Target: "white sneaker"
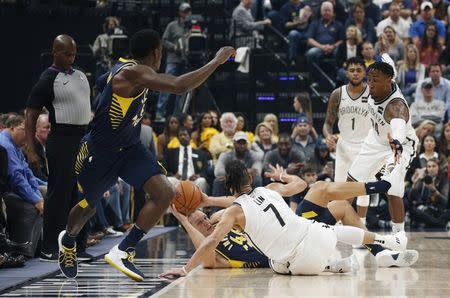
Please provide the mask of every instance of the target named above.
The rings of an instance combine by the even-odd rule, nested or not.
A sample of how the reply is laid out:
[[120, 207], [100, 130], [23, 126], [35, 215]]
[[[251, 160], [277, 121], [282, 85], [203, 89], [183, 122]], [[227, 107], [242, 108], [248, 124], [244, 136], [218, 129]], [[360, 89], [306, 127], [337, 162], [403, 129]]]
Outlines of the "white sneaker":
[[104, 237], [106, 238], [107, 237], [119, 237], [123, 235], [123, 232], [117, 231], [116, 231], [111, 227], [109, 227], [104, 231], [105, 235]]
[[378, 244], [384, 247], [385, 248], [396, 251], [404, 251], [406, 250], [407, 242], [407, 238], [404, 231], [399, 232], [393, 235], [384, 235], [379, 238], [381, 239], [378, 239], [374, 240], [374, 244]]
[[418, 259], [419, 255], [418, 251], [414, 250], [396, 251], [386, 250], [382, 250], [384, 251], [379, 252], [375, 257], [378, 267], [409, 267], [416, 263]]
[[144, 274], [139, 270], [135, 266], [133, 262], [135, 254], [135, 248], [129, 248], [125, 251], [120, 250], [117, 245], [111, 249], [109, 253], [105, 255], [105, 259], [111, 266], [120, 271], [126, 275], [130, 278], [136, 281], [144, 281]]

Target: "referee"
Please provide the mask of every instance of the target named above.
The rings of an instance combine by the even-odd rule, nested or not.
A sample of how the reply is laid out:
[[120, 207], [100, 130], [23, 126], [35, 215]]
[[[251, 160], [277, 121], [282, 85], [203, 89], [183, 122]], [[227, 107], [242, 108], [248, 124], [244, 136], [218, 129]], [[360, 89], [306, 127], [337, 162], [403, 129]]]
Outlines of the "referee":
[[[38, 81], [32, 90], [26, 105], [26, 132], [28, 161], [31, 167], [38, 168], [40, 160], [33, 146], [35, 135], [36, 121], [44, 106], [49, 112], [49, 118], [51, 125], [51, 130], [46, 143], [46, 151], [49, 172], [48, 183], [48, 192], [44, 204], [43, 243], [41, 253], [41, 261], [56, 261], [58, 257], [58, 247], [57, 238], [59, 233], [65, 229], [69, 212], [72, 207], [78, 203], [78, 197], [74, 167], [76, 157], [80, 141], [84, 135], [91, 116], [90, 97], [90, 88], [87, 78], [84, 73], [72, 67], [76, 54], [76, 44], [72, 37], [65, 35], [58, 35], [53, 42], [53, 64], [42, 73]], [[79, 236], [77, 248], [80, 260], [88, 260], [90, 256], [85, 253], [85, 237]]]

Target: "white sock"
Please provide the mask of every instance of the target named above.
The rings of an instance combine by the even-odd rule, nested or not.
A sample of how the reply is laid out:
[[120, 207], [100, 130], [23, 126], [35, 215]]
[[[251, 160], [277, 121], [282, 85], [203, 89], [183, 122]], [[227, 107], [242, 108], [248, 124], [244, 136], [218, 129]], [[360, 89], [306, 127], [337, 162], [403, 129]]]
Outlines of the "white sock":
[[392, 222], [392, 230], [394, 234], [405, 230], [404, 229], [405, 223], [404, 222], [398, 223], [396, 223]]
[[363, 244], [365, 230], [356, 227], [346, 226], [334, 226], [334, 230], [338, 241], [341, 242], [352, 245], [359, 245]]
[[360, 219], [363, 225], [365, 226], [366, 224], [366, 217], [361, 217]]

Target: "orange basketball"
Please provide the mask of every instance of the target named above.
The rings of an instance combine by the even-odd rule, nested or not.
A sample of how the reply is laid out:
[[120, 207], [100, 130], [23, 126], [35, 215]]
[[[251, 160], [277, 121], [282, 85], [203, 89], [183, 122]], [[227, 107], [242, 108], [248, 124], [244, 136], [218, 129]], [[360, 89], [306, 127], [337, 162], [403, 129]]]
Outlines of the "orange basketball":
[[173, 202], [178, 212], [179, 212], [185, 215], [188, 215], [197, 209], [201, 201], [202, 197], [202, 193], [199, 187], [190, 181], [180, 181], [176, 188], [176, 196]]

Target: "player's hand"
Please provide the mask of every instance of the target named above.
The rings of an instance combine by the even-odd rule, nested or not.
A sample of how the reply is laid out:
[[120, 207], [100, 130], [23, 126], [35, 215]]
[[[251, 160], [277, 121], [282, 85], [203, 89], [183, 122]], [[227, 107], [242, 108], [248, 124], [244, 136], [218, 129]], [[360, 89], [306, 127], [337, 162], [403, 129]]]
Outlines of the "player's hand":
[[161, 277], [171, 279], [175, 279], [177, 278], [186, 276], [186, 274], [183, 268], [173, 268], [159, 275], [159, 277]]
[[274, 167], [273, 165], [269, 164], [269, 166], [272, 171], [270, 172], [266, 172], [264, 173], [265, 177], [270, 178], [272, 182], [273, 181], [280, 181], [280, 176], [284, 173], [284, 169], [278, 164]]
[[34, 205], [38, 212], [39, 216], [43, 215], [44, 209], [44, 200], [42, 199], [40, 200]]
[[233, 54], [234, 56], [236, 52], [234, 48], [229, 46], [224, 46], [226, 47], [223, 47], [217, 52], [215, 57], [214, 60], [221, 64], [225, 63]]
[[187, 221], [187, 217], [181, 213], [177, 210], [174, 204], [173, 204], [170, 206], [170, 210], [171, 212], [176, 218], [178, 220], [182, 223], [182, 222]]
[[330, 151], [334, 151], [336, 148], [337, 140], [337, 136], [335, 135], [328, 135], [326, 139], [326, 143], [328, 148], [329, 148]]
[[402, 144], [397, 140], [392, 138], [390, 134], [388, 134], [389, 143], [391, 148], [394, 153], [394, 159], [396, 164], [400, 163], [400, 161], [403, 150]]

